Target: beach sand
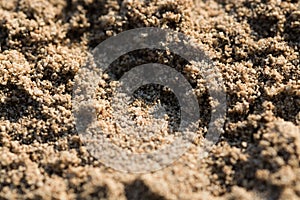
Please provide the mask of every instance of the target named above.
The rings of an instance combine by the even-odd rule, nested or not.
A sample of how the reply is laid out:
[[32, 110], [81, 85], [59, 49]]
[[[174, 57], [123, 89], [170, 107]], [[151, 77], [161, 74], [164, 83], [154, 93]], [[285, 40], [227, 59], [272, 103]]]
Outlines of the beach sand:
[[[0, 0], [0, 177], [0, 199], [182, 199], [280, 199], [284, 200], [300, 199], [300, 9], [297, 0], [208, 0], [198, 1], [182, 0], [178, 1], [166, 0], [157, 1], [141, 0]], [[194, 38], [214, 62], [217, 68], [221, 71], [226, 89], [227, 101], [226, 121], [224, 127], [225, 131], [206, 159], [199, 159], [200, 135], [193, 143], [187, 152], [172, 165], [154, 172], [143, 174], [135, 174], [119, 172], [106, 166], [92, 156], [77, 134], [72, 113], [72, 93], [75, 75], [86, 62], [87, 53], [104, 40], [123, 31], [141, 27], [157, 27], [177, 31]], [[148, 61], [178, 64], [183, 63], [167, 57], [163, 52], [134, 53], [115, 64], [127, 68], [132, 60], [141, 63]], [[101, 87], [104, 99], [110, 99], [111, 87], [105, 82]], [[110, 103], [105, 103], [99, 116], [101, 120], [109, 113]], [[190, 81], [197, 85], [198, 75], [190, 71]], [[209, 118], [204, 99], [200, 106], [205, 117]], [[130, 148], [121, 138], [116, 144]], [[141, 102], [135, 106], [144, 107]]]

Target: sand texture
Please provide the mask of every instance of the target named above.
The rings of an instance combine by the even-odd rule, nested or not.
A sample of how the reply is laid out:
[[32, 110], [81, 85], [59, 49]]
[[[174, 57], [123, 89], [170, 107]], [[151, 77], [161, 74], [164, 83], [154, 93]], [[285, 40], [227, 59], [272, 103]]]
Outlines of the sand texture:
[[[300, 3], [294, 0], [127, 0], [0, 0], [0, 199], [126, 199], [130, 200], [149, 199], [216, 199], [239, 200], [270, 199], [293, 200], [300, 199]], [[104, 40], [123, 31], [141, 27], [157, 27], [181, 32], [195, 39], [221, 72], [226, 89], [227, 101], [226, 121], [224, 127], [225, 131], [206, 159], [200, 159], [198, 150], [201, 143], [201, 133], [205, 133], [205, 122], [199, 129], [199, 135], [189, 150], [172, 165], [156, 172], [141, 174], [133, 174], [120, 172], [106, 166], [92, 156], [77, 134], [72, 113], [72, 93], [75, 75], [87, 60], [87, 53]], [[173, 55], [159, 51], [144, 50], [140, 52], [134, 52], [118, 60], [114, 65], [118, 66], [112, 73], [118, 76], [119, 70], [130, 66], [149, 62], [165, 63], [176, 67], [188, 64]], [[98, 96], [102, 98], [99, 119], [103, 125], [109, 125], [105, 118], [110, 116], [110, 100], [115, 82], [108, 81], [109, 77], [104, 77], [99, 85]], [[112, 136], [111, 141], [128, 150], [139, 152], [152, 150], [164, 144], [159, 135], [154, 138], [157, 143], [149, 141], [145, 142], [133, 138], [133, 143], [128, 145], [126, 136], [122, 135], [117, 137]], [[205, 121], [209, 116], [206, 99], [207, 95], [201, 88], [201, 78], [197, 71], [187, 68], [190, 81], [199, 93], [200, 105]], [[138, 98], [132, 105], [132, 111], [143, 117], [143, 123], [162, 123], [151, 118], [147, 112], [148, 105]], [[176, 107], [172, 103], [172, 95], [162, 89], [161, 94], [170, 105], [170, 113], [176, 125]]]

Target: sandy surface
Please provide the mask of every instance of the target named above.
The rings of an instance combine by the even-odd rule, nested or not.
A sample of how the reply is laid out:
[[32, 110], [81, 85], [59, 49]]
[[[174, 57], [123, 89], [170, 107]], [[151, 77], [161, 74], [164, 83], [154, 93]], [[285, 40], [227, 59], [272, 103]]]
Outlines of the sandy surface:
[[[117, 0], [0, 0], [0, 182], [0, 199], [164, 199], [300, 199], [300, 15], [299, 5], [296, 0], [234, 0], [178, 1], [164, 0], [160, 1], [136, 0], [121, 1]], [[131, 174], [119, 172], [107, 167], [92, 157], [80, 140], [76, 132], [72, 112], [71, 96], [74, 77], [79, 68], [84, 65], [87, 53], [105, 39], [128, 29], [151, 26], [172, 29], [194, 37], [208, 54], [222, 73], [226, 87], [228, 105], [225, 132], [210, 153], [207, 159], [199, 159], [198, 150], [201, 139], [195, 140], [188, 152], [171, 166], [155, 172], [146, 174]], [[130, 55], [138, 63], [152, 61], [180, 64], [181, 60], [173, 61], [162, 52], [144, 52]], [[110, 98], [111, 89], [107, 82], [102, 84], [102, 99]], [[109, 112], [110, 105], [106, 103], [99, 117], [100, 121]], [[143, 103], [137, 101], [135, 107], [140, 107], [142, 115], [146, 116]], [[190, 79], [197, 86], [199, 77], [191, 72]], [[123, 67], [128, 67], [130, 59], [124, 59]], [[122, 145], [122, 140], [115, 140], [116, 144]], [[205, 100], [201, 105], [205, 114]]]

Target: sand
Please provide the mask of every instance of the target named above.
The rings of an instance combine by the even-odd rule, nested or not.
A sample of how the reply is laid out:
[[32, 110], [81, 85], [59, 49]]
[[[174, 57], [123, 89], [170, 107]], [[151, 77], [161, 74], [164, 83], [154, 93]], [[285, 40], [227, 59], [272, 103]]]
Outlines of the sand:
[[[179, 1], [165, 0], [159, 1], [137, 0], [117, 1], [111, 0], [0, 0], [0, 7], [0, 186], [0, 199], [7, 199], [250, 199], [300, 199], [300, 25], [300, 16], [299, 3], [295, 0], [278, 1], [274, 0], [211, 0], [195, 1], [185, 0]], [[186, 153], [172, 165], [158, 171], [144, 174], [133, 174], [120, 172], [106, 166], [90, 154], [76, 132], [71, 102], [74, 77], [80, 68], [85, 65], [87, 53], [107, 38], [127, 30], [141, 27], [158, 27], [181, 32], [196, 39], [201, 46], [222, 73], [226, 90], [228, 107], [224, 133], [211, 151], [206, 159], [199, 159], [200, 134]], [[179, 58], [166, 58], [166, 53], [153, 51], [130, 54], [127, 60], [115, 64], [125, 68], [130, 66], [129, 62], [134, 56], [137, 64], [152, 61], [185, 65]], [[108, 81], [103, 83], [99, 94], [103, 100], [109, 100], [112, 90]], [[104, 107], [99, 117], [100, 120], [109, 114], [110, 105], [103, 103]], [[134, 107], [140, 107], [142, 115], [148, 117], [145, 113], [143, 101], [137, 100]], [[197, 86], [198, 75], [191, 73], [189, 80]], [[118, 145], [131, 148], [121, 139], [114, 142]], [[200, 105], [207, 118], [205, 100]], [[205, 132], [205, 122], [201, 130]]]

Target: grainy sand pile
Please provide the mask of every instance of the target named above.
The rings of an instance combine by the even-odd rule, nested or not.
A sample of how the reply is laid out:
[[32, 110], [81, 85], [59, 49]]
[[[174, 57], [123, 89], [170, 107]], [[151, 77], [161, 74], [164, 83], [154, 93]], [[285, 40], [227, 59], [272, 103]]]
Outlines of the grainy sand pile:
[[[299, 5], [296, 0], [231, 0], [181, 1], [163, 0], [159, 1], [131, 0], [1, 0], [0, 5], [0, 174], [0, 199], [164, 199], [300, 199], [300, 14]], [[194, 37], [210, 56], [222, 73], [226, 87], [228, 107], [224, 134], [205, 160], [199, 159], [198, 150], [200, 139], [194, 142], [188, 152], [171, 166], [155, 172], [146, 174], [129, 174], [116, 171], [105, 166], [91, 156], [77, 135], [71, 110], [71, 97], [74, 77], [79, 68], [85, 64], [87, 52], [107, 38], [129, 29], [152, 26], [172, 29]], [[166, 58], [165, 52], [136, 52], [124, 59], [122, 67], [126, 67], [133, 56], [137, 64], [152, 61], [176, 65], [181, 62]], [[104, 84], [101, 91], [105, 97], [110, 95], [111, 88]], [[139, 108], [143, 111], [143, 103], [136, 103]], [[191, 82], [197, 80], [197, 76], [191, 75]], [[109, 103], [106, 109], [102, 110], [102, 116], [109, 108]]]

